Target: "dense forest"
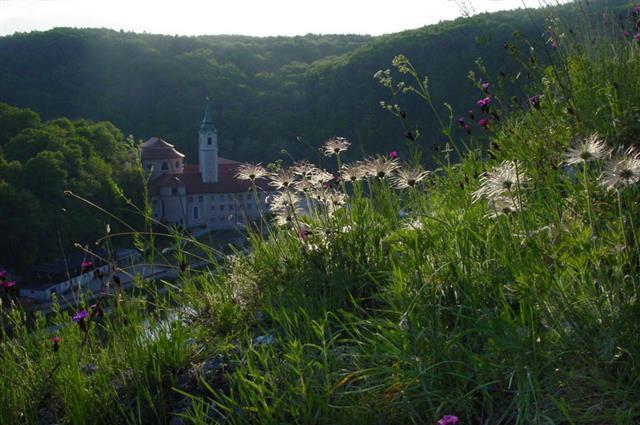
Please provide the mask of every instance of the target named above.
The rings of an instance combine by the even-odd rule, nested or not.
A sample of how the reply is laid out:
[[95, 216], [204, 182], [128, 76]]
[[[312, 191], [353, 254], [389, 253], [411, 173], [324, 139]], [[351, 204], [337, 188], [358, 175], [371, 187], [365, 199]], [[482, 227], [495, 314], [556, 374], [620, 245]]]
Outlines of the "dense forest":
[[[70, 191], [84, 197], [127, 220], [135, 220], [135, 216], [127, 213], [126, 196], [140, 192], [141, 181], [131, 149], [132, 144], [125, 143], [122, 133], [109, 122], [94, 123], [84, 120], [71, 121], [65, 118], [42, 122], [39, 116], [31, 110], [16, 108], [0, 102], [0, 232], [3, 236], [0, 252], [3, 266], [23, 270], [38, 261], [61, 257], [64, 252], [69, 253], [75, 242], [88, 243], [104, 233], [109, 217], [101, 214], [93, 207], [64, 193]], [[116, 223], [111, 223], [116, 231], [119, 227]]]
[[[531, 9], [479, 15], [379, 37], [352, 35], [310, 35], [295, 37], [200, 36], [193, 37], [139, 34], [100, 29], [77, 29], [61, 28], [49, 31], [26, 33], [0, 38], [0, 100], [16, 106], [32, 108], [46, 119], [61, 117], [109, 120], [125, 133], [142, 140], [155, 135], [170, 141], [193, 159], [196, 152], [196, 133], [206, 96], [210, 97], [215, 108], [222, 155], [243, 160], [270, 160], [280, 157], [283, 148], [297, 158], [313, 155], [311, 148], [332, 135], [346, 135], [366, 153], [401, 147], [403, 128], [379, 107], [379, 101], [388, 98], [388, 91], [371, 77], [380, 69], [387, 68], [395, 55], [403, 54], [428, 75], [433, 104], [440, 108], [448, 101], [457, 115], [473, 107], [480, 93], [467, 76], [475, 61], [481, 57], [486, 68], [482, 76], [495, 87], [509, 83], [521, 100], [529, 96], [527, 75], [518, 75], [519, 61], [551, 61], [548, 35], [544, 34], [544, 18], [551, 12], [546, 9]], [[427, 147], [443, 141], [432, 114], [417, 102], [403, 105], [408, 115], [406, 127], [413, 128], [420, 123]], [[605, 6], [617, 7], [628, 2], [614, 0], [585, 6], [598, 14]], [[504, 44], [519, 49], [521, 57], [513, 59], [514, 52]], [[559, 13], [576, 14], [572, 6]]]

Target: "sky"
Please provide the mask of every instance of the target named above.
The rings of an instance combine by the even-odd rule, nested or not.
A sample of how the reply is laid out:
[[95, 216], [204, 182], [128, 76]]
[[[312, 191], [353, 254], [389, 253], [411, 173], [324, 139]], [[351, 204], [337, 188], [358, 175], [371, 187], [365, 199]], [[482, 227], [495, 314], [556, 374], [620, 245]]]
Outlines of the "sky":
[[[390, 0], [145, 0], [0, 0], [0, 35], [61, 27], [101, 27], [129, 31], [179, 35], [224, 34], [239, 34], [256, 36], [349, 33], [378, 35], [416, 28], [443, 20], [453, 19], [461, 15], [461, 6], [471, 12], [497, 11], [522, 7], [524, 0], [404, 0], [397, 2]], [[536, 0], [525, 0], [528, 6], [538, 5]]]

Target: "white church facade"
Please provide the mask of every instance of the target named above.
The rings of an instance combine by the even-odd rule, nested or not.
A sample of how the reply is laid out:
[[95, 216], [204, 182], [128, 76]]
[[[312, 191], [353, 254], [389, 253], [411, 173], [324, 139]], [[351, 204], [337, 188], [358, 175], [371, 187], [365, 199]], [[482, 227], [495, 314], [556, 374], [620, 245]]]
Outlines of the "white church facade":
[[185, 156], [176, 150], [174, 146], [157, 137], [153, 137], [144, 142], [141, 149], [141, 159], [143, 168], [151, 174], [149, 189], [151, 199], [153, 218], [161, 223], [182, 225], [187, 228], [201, 226], [216, 229], [237, 227], [259, 219], [260, 213], [266, 211], [266, 197], [270, 194], [266, 181], [257, 181], [258, 191], [258, 201], [252, 191], [250, 183], [235, 178], [240, 162], [218, 157], [218, 134], [213, 122], [211, 107], [207, 105], [198, 135], [199, 151], [198, 164], [185, 164]]

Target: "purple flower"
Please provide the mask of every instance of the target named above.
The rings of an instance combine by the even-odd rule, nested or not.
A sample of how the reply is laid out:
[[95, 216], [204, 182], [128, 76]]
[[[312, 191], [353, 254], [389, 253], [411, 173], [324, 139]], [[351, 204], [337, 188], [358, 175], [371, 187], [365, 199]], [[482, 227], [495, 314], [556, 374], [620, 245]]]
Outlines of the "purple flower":
[[552, 42], [551, 40], [550, 47], [552, 50], [556, 50], [558, 47], [557, 43], [554, 39]]
[[634, 37], [634, 40], [640, 42], [640, 32], [638, 33], [636, 33]]
[[459, 420], [458, 416], [452, 415], [445, 415], [436, 423], [439, 425], [454, 425], [458, 424]]
[[465, 125], [465, 118], [463, 117], [459, 117], [457, 120], [458, 124], [462, 127], [466, 126]]
[[79, 322], [82, 321], [87, 318], [89, 314], [88, 313], [86, 310], [82, 310], [77, 312], [72, 316], [72, 320], [75, 322]]
[[1, 272], [0, 270], [0, 278], [4, 279], [5, 277], [6, 279], [7, 272], [6, 270], [2, 270]]
[[394, 159], [398, 158], [399, 155], [397, 151], [391, 151], [390, 153], [389, 151], [388, 157], [393, 160]]
[[481, 87], [484, 92], [487, 92], [489, 87], [490, 87], [490, 83], [489, 83], [486, 82], [481, 84]]
[[491, 98], [488, 96], [484, 98], [479, 100], [476, 102], [477, 104], [483, 112], [488, 112], [490, 103], [491, 103]]
[[90, 261], [84, 261], [79, 265], [83, 268], [91, 267], [94, 264]]
[[15, 286], [16, 285], [16, 281], [5, 281], [7, 282], [3, 282], [2, 285], [3, 286], [6, 288], [11, 288]]
[[478, 121], [478, 123], [479, 125], [486, 129], [488, 128], [490, 121], [488, 119], [484, 118], [483, 118]]
[[310, 232], [306, 227], [302, 227], [299, 232], [299, 236], [302, 241], [306, 241], [307, 240], [310, 233]]
[[628, 31], [624, 31], [623, 34], [624, 37], [629, 37], [630, 33]]
[[534, 95], [528, 99], [529, 104], [536, 109], [539, 109], [540, 107], [540, 103], [541, 95]]

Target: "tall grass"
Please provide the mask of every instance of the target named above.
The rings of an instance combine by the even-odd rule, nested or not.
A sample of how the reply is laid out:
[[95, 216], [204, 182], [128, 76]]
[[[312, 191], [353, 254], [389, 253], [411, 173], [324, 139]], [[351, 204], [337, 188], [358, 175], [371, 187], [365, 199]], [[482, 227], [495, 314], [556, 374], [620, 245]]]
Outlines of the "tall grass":
[[[220, 262], [200, 244], [180, 244], [169, 262], [179, 263], [193, 253], [212, 262], [204, 271], [185, 271], [166, 296], [160, 296], [152, 284], [140, 282], [134, 292], [118, 294], [105, 303], [107, 315], [89, 320], [86, 332], [56, 308], [49, 322], [40, 317], [27, 321], [20, 309], [3, 306], [1, 318], [12, 329], [12, 337], [1, 341], [0, 407], [2, 423], [35, 423], [43, 418], [66, 423], [167, 423], [176, 417], [189, 423], [434, 423], [445, 415], [456, 415], [462, 424], [635, 424], [640, 422], [640, 359], [638, 289], [638, 185], [625, 183], [610, 189], [602, 182], [616, 154], [569, 166], [566, 153], [582, 139], [597, 132], [611, 150], [636, 143], [639, 135], [639, 43], [608, 26], [585, 42], [551, 21], [549, 32], [558, 46], [549, 49], [550, 64], [529, 69], [540, 81], [528, 88], [528, 102], [510, 110], [496, 108], [511, 103], [489, 88], [492, 108], [465, 120], [472, 129], [455, 128], [452, 117], [441, 117], [450, 144], [460, 151], [458, 163], [445, 152], [436, 153], [440, 167], [410, 184], [400, 171], [418, 167], [425, 148], [414, 141], [395, 159], [387, 154], [358, 163], [353, 181], [335, 155], [337, 179], [314, 166], [308, 174], [298, 173], [283, 205], [275, 205], [258, 230], [249, 233], [250, 251], [239, 251]], [[398, 77], [420, 82], [419, 95], [428, 95], [427, 80], [403, 57], [395, 62], [399, 74], [386, 74], [394, 88]], [[498, 170], [508, 170], [509, 185], [486, 190]], [[50, 338], [55, 335], [63, 338], [55, 352]], [[477, 123], [482, 117], [491, 120], [486, 130]], [[267, 224], [272, 217], [282, 225]]]

